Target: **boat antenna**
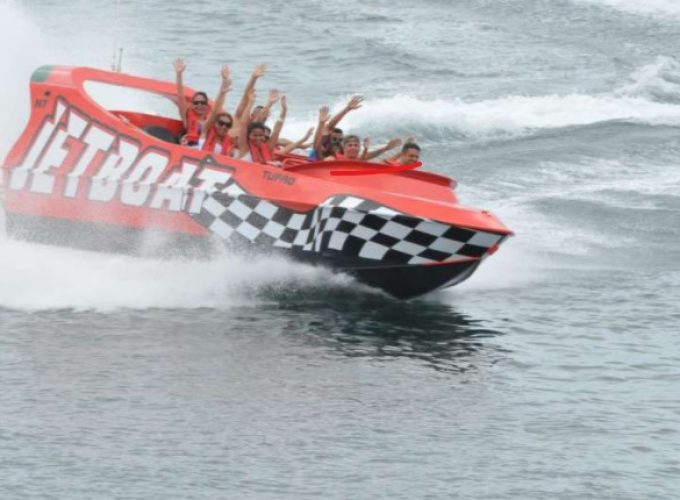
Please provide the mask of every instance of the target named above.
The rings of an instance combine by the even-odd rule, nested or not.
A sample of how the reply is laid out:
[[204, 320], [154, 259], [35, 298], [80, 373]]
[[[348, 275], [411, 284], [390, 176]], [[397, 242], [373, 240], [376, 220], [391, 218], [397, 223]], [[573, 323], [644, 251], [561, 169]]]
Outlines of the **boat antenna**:
[[112, 59], [111, 70], [115, 72], [121, 72], [122, 65], [122, 61], [123, 47], [118, 47], [119, 35], [119, 20], [120, 4], [120, 0], [116, 0], [115, 3], [114, 26], [114, 32], [113, 55]]
[[119, 54], [117, 67], [116, 67], [115, 71], [120, 73], [122, 69], [123, 47], [122, 49], [122, 46], [119, 50]]

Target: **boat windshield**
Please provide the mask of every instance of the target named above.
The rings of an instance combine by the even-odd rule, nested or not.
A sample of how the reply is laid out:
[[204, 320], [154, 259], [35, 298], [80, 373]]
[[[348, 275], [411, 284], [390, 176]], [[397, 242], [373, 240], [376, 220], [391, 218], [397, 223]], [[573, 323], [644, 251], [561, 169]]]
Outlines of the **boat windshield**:
[[105, 83], [93, 81], [87, 81], [84, 85], [85, 90], [90, 97], [98, 104], [107, 110], [128, 111], [169, 118], [178, 119], [178, 112], [177, 107], [173, 101], [165, 96], [144, 90]]

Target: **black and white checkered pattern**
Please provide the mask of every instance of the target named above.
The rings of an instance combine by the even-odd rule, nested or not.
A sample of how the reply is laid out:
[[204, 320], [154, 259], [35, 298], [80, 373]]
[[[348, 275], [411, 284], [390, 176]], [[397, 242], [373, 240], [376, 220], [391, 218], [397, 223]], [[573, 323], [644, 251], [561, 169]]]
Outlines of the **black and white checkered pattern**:
[[347, 195], [331, 196], [312, 211], [300, 213], [250, 195], [231, 178], [224, 189], [207, 196], [199, 213], [192, 215], [198, 222], [225, 241], [238, 241], [270, 247], [320, 253], [339, 252], [345, 256], [384, 262], [388, 264], [433, 264], [467, 258], [479, 258], [492, 246], [499, 242], [501, 235], [451, 226], [443, 223], [411, 217], [365, 199]]

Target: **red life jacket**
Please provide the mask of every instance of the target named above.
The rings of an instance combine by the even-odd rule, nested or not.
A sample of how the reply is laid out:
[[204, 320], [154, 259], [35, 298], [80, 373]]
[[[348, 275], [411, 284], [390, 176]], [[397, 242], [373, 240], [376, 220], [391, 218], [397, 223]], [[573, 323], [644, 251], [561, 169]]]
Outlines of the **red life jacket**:
[[[188, 108], [186, 114], [186, 120], [187, 124], [186, 129], [186, 139], [189, 144], [194, 144], [198, 143], [203, 127], [203, 123], [201, 123], [201, 119], [197, 112], [192, 108]], [[210, 111], [209, 107], [207, 113], [209, 113]]]
[[214, 126], [208, 133], [204, 143], [201, 149], [205, 151], [215, 152], [215, 146], [219, 143], [222, 148], [221, 155], [229, 156], [234, 147], [233, 139], [227, 134], [221, 139], [219, 139]]
[[267, 144], [266, 143], [262, 143], [258, 145], [253, 143], [252, 141], [249, 141], [249, 148], [252, 160], [254, 163], [258, 163], [265, 164], [272, 160], [272, 156]]

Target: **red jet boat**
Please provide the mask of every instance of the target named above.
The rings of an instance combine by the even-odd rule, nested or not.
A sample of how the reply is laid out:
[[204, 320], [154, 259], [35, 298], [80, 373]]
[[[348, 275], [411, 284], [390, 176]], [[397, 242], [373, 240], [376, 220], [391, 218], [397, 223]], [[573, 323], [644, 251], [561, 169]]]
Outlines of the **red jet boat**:
[[[32, 110], [29, 122], [2, 165], [8, 235], [40, 242], [105, 251], [134, 252], [149, 233], [165, 235], [170, 247], [201, 245], [216, 237], [233, 248], [284, 253], [298, 260], [332, 267], [399, 298], [410, 298], [467, 280], [486, 256], [491, 255], [512, 232], [489, 212], [460, 206], [454, 192], [456, 181], [438, 174], [368, 162], [313, 162], [296, 155], [278, 156], [279, 166], [255, 164], [182, 146], [176, 142], [183, 129], [181, 120], [147, 113], [104, 109], [84, 88], [89, 81], [152, 93], [177, 103], [176, 86], [172, 83], [84, 67], [43, 66], [33, 73], [30, 86]], [[187, 87], [185, 98], [189, 99], [194, 91]]]

